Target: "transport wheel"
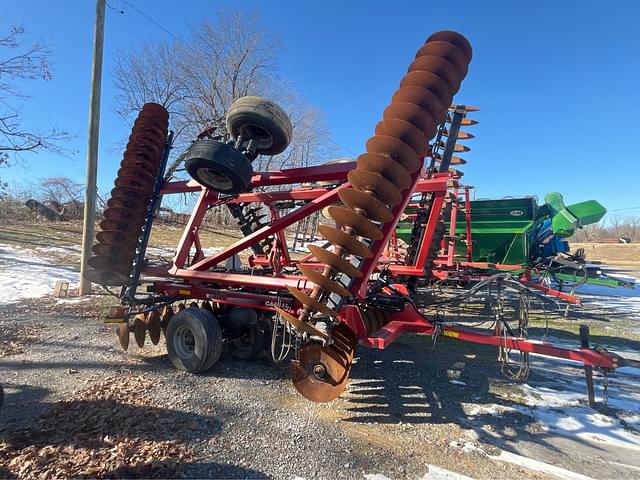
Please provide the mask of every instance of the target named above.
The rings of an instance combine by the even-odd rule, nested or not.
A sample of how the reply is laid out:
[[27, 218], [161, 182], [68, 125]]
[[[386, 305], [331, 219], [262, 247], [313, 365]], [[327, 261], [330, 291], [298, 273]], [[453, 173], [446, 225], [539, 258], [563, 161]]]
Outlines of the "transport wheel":
[[256, 153], [264, 155], [276, 155], [284, 151], [290, 143], [292, 138], [292, 126], [290, 118], [284, 110], [274, 103], [264, 98], [256, 96], [245, 96], [234, 101], [227, 115], [226, 124], [228, 132], [235, 138], [242, 137], [247, 140], [252, 139], [257, 142]]
[[244, 192], [249, 186], [253, 170], [249, 159], [239, 151], [229, 145], [209, 139], [195, 141], [185, 152], [185, 167], [190, 176], [202, 185], [221, 193], [232, 194]]
[[230, 347], [230, 354], [236, 358], [244, 360], [251, 360], [257, 357], [261, 353], [264, 348], [264, 337], [265, 333], [258, 323], [245, 327], [242, 329], [240, 337], [232, 341]]
[[214, 315], [205, 309], [197, 308], [185, 308], [171, 317], [168, 324], [166, 335], [168, 356], [176, 369], [195, 373], [201, 373], [211, 368], [219, 359], [222, 349], [222, 337], [220, 325]]

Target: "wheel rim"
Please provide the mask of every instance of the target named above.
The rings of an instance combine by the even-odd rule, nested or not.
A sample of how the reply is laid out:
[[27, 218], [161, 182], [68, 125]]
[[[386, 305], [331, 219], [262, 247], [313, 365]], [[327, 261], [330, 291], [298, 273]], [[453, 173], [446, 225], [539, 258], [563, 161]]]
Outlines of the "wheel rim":
[[202, 179], [202, 183], [209, 185], [218, 190], [229, 190], [233, 188], [233, 183], [229, 177], [215, 170], [207, 168], [201, 168], [198, 172], [198, 176]]
[[234, 342], [237, 347], [245, 349], [250, 347], [254, 344], [255, 340], [255, 332], [253, 328], [248, 328], [242, 336]]
[[181, 326], [176, 329], [175, 336], [174, 347], [177, 355], [182, 359], [187, 359], [193, 356], [195, 348], [195, 338], [192, 331], [189, 327], [185, 326]]

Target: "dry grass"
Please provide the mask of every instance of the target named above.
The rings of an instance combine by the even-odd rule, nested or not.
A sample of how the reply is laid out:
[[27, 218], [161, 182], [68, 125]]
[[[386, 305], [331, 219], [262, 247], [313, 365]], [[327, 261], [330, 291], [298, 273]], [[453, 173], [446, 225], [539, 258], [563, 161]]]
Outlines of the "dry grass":
[[572, 252], [579, 248], [584, 248], [588, 261], [599, 261], [603, 263], [613, 265], [636, 266], [640, 266], [640, 244], [625, 244], [597, 243], [570, 243]]

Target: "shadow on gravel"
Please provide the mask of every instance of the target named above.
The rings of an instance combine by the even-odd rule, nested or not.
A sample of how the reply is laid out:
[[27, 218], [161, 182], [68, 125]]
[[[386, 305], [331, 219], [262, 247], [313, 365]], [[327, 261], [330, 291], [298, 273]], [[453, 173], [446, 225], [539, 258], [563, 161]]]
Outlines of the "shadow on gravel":
[[[507, 448], [512, 441], [525, 440], [556, 450], [554, 446], [548, 443], [543, 435], [534, 435], [540, 432], [536, 420], [530, 416], [513, 410], [513, 402], [509, 398], [498, 394], [500, 390], [508, 391], [514, 383], [508, 380], [500, 380], [502, 375], [495, 361], [495, 349], [477, 345], [463, 344], [447, 339], [439, 339], [435, 349], [431, 348], [426, 340], [413, 337], [400, 340], [386, 350], [360, 349], [358, 360], [352, 372], [351, 385], [345, 398], [346, 402], [345, 409], [352, 414], [342, 420], [346, 422], [389, 424], [455, 424], [475, 430], [480, 437], [501, 448]], [[528, 381], [534, 383], [545, 380], [532, 371]], [[504, 407], [504, 411], [484, 415], [483, 408], [494, 410]], [[465, 412], [464, 403], [476, 410], [475, 415]]]

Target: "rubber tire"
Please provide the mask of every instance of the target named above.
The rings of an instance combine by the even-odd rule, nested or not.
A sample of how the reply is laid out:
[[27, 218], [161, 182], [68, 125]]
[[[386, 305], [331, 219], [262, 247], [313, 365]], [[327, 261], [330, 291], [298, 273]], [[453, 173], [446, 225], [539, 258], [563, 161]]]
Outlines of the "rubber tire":
[[[241, 193], [247, 191], [253, 174], [251, 163], [247, 157], [231, 146], [223, 143], [206, 139], [194, 142], [185, 153], [185, 166], [187, 171], [192, 178], [202, 185], [220, 193], [231, 194]], [[231, 184], [223, 187], [220, 183], [213, 183], [210, 177], [210, 171], [220, 173], [227, 177]]]
[[256, 358], [261, 353], [264, 348], [264, 332], [258, 323], [244, 328], [243, 331], [251, 331], [252, 335], [252, 343], [245, 345], [240, 345], [236, 342], [230, 342], [230, 352], [233, 357], [243, 360], [251, 360]]
[[[166, 332], [166, 340], [168, 356], [176, 369], [193, 373], [201, 373], [211, 368], [219, 360], [222, 350], [222, 333], [219, 323], [213, 314], [207, 310], [200, 308], [186, 308], [176, 313], [169, 321]], [[177, 353], [175, 348], [176, 332], [179, 327], [188, 327], [195, 340], [194, 353], [190, 358], [181, 358]]]
[[284, 110], [276, 104], [262, 97], [254, 96], [245, 96], [234, 101], [227, 114], [226, 121], [227, 131], [236, 139], [240, 136], [246, 139], [260, 137], [261, 139], [256, 149], [256, 153], [264, 155], [276, 155], [283, 152], [290, 144], [292, 137], [292, 126], [290, 118]]

